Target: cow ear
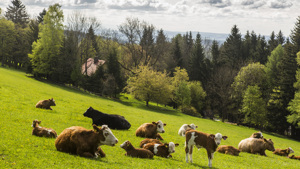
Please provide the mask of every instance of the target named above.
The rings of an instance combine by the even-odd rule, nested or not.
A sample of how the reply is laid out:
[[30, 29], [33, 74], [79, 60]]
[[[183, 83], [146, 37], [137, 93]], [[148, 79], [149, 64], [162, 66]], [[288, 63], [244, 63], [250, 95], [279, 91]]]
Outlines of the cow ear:
[[198, 126], [195, 127], [198, 128]]
[[42, 121], [38, 121], [38, 124], [42, 123], [40, 122]]
[[155, 122], [153, 122], [151, 123], [156, 125], [158, 123]]
[[53, 99], [54, 98], [49, 99], [52, 101]]
[[263, 138], [264, 140], [264, 142], [268, 142], [267, 139]]
[[125, 144], [130, 145], [130, 142], [128, 141], [125, 142], [127, 143]]
[[101, 130], [94, 124], [93, 125], [93, 129], [98, 132]]
[[166, 126], [166, 123], [164, 123], [164, 126]]
[[215, 135], [214, 134], [210, 134], [209, 137], [213, 139], [215, 138]]
[[226, 136], [222, 136], [222, 137], [225, 141], [228, 137]]
[[179, 146], [179, 144], [177, 143], [175, 143], [175, 147]]

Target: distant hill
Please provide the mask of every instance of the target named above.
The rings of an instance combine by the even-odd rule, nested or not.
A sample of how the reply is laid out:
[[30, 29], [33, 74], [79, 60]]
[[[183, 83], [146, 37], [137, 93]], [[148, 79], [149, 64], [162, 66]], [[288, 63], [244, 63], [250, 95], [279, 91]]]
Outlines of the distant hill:
[[[199, 32], [201, 35], [202, 40], [207, 39], [212, 40], [216, 40], [221, 44], [225, 42], [227, 37], [229, 36], [229, 34], [217, 33], [201, 32]], [[181, 32], [169, 31], [165, 31], [164, 30], [165, 34], [167, 34], [169, 38], [173, 38], [174, 37], [178, 34], [186, 34], [186, 32]], [[193, 39], [194, 38], [195, 38], [198, 32], [192, 32]]]

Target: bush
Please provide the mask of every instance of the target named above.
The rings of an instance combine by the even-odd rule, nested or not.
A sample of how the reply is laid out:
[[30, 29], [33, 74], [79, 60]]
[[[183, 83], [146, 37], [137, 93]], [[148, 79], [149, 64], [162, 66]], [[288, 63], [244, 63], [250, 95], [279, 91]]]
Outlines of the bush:
[[182, 113], [192, 116], [197, 117], [202, 117], [200, 113], [198, 113], [196, 109], [193, 107], [182, 107], [178, 108], [180, 109]]

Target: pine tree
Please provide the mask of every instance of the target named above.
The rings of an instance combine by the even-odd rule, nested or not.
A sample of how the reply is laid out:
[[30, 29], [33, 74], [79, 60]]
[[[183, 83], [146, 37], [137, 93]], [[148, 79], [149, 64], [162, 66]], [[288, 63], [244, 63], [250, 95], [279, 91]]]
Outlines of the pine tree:
[[283, 45], [285, 43], [285, 39], [282, 32], [281, 33], [281, 29], [276, 36], [277, 43]]
[[300, 50], [300, 15], [297, 19], [297, 22], [296, 22], [293, 30], [291, 31], [290, 40], [293, 46], [293, 50], [292, 51], [295, 56], [296, 56], [296, 52], [297, 54]]
[[5, 16], [8, 20], [10, 20], [17, 24], [21, 25], [24, 29], [29, 21], [29, 17], [26, 11], [26, 8], [24, 4], [19, 0], [12, 0], [12, 5], [9, 5], [7, 9], [7, 13], [6, 11]]
[[274, 32], [273, 30], [270, 36], [270, 39], [268, 41], [268, 47], [270, 54], [272, 50], [273, 51], [278, 45], [278, 40], [277, 42], [276, 37]]
[[199, 32], [196, 36], [196, 38], [192, 53], [190, 63], [189, 74], [190, 80], [192, 80], [201, 81], [203, 83], [206, 79], [207, 81], [207, 75], [205, 61], [204, 50], [202, 46], [202, 42], [200, 33]]
[[218, 41], [214, 40], [213, 40], [211, 48], [212, 60], [212, 62], [213, 66], [217, 66], [219, 61], [217, 60], [219, 60], [219, 56], [220, 54]]
[[181, 36], [179, 33], [174, 39], [172, 52], [172, 56], [174, 60], [176, 66], [174, 67], [178, 67], [183, 68], [183, 59], [182, 57], [180, 44], [179, 40], [181, 37]]
[[117, 52], [115, 48], [113, 48], [111, 52], [109, 54], [107, 61], [107, 73], [113, 76], [114, 79], [116, 83], [116, 87], [113, 91], [114, 95], [115, 96], [121, 92], [124, 86], [124, 84], [123, 80], [121, 76], [121, 69], [118, 60], [117, 56]]
[[44, 15], [45, 16], [47, 12], [46, 9], [43, 9], [43, 11], [39, 13], [39, 16], [37, 16], [37, 22], [39, 23], [43, 23], [44, 19]]

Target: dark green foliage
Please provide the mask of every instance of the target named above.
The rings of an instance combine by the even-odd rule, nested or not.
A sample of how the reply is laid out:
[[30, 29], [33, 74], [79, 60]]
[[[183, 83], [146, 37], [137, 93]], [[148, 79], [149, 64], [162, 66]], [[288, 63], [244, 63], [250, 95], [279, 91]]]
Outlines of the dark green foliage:
[[176, 36], [173, 40], [174, 40], [173, 44], [172, 51], [171, 51], [173, 59], [175, 63], [175, 67], [178, 67], [183, 68], [183, 60], [181, 52], [180, 41], [181, 37], [182, 38], [180, 34]]
[[13, 21], [14, 23], [19, 25], [23, 28], [25, 28], [26, 27], [28, 22], [29, 22], [29, 17], [26, 11], [26, 8], [24, 4], [19, 0], [13, 0], [11, 1], [12, 5], [9, 5], [5, 14], [5, 17], [9, 20]]

